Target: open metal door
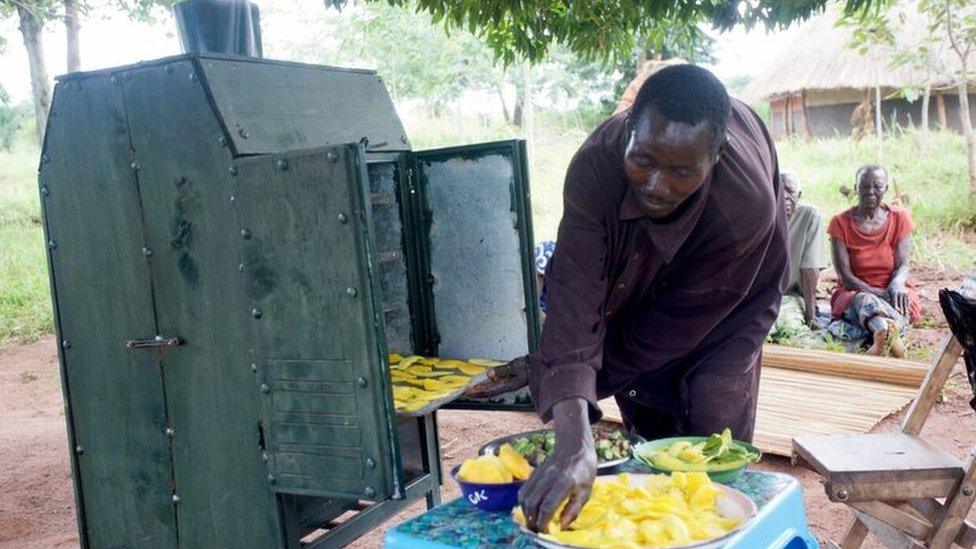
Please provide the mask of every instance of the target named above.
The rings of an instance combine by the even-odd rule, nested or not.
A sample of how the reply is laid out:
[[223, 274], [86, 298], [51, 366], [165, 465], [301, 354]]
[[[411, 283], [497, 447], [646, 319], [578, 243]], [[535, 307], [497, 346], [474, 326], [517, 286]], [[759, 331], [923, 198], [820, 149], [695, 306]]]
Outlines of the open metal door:
[[[524, 140], [512, 140], [418, 152], [414, 156], [414, 172], [420, 192], [427, 236], [424, 257], [431, 299], [429, 329], [440, 357], [511, 359], [537, 351], [539, 339], [539, 314], [534, 263], [532, 258], [533, 240], [525, 147]], [[455, 405], [512, 409], [532, 408], [527, 390], [488, 401], [460, 400]]]
[[252, 359], [263, 400], [262, 439], [268, 460], [269, 480], [277, 492], [353, 499], [378, 500], [403, 496], [402, 474], [388, 371], [374, 250], [370, 238], [372, 221], [363, 146], [344, 145], [292, 153], [239, 159], [236, 200], [243, 238], [242, 266], [253, 324]]

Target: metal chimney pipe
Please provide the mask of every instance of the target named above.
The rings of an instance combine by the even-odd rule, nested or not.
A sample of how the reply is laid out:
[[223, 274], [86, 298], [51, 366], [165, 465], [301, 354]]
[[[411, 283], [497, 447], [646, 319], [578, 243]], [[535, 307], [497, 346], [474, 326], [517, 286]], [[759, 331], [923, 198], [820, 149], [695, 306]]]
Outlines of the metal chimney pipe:
[[262, 57], [262, 47], [259, 10], [258, 6], [246, 0], [185, 0], [174, 5], [173, 10], [177, 25], [183, 53], [219, 53], [255, 57]]

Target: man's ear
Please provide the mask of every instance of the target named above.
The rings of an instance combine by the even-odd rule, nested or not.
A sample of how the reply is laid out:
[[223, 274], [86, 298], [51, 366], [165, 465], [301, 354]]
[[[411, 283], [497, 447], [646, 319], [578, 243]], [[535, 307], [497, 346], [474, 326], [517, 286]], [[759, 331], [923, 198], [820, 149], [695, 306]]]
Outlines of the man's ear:
[[723, 140], [716, 152], [714, 156], [713, 165], [718, 163], [718, 162], [726, 151], [727, 144], [727, 140]]

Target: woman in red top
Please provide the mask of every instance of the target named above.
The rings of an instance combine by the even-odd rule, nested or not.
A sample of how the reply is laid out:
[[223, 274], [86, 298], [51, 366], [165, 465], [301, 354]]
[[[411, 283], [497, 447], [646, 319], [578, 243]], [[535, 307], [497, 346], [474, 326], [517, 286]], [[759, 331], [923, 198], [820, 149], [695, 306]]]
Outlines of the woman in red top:
[[914, 228], [914, 223], [907, 209], [883, 203], [888, 177], [886, 170], [879, 166], [864, 166], [858, 170], [856, 178], [859, 201], [858, 205], [833, 217], [828, 227], [828, 233], [831, 237], [833, 262], [839, 278], [839, 286], [831, 298], [832, 315], [869, 331], [873, 336], [873, 343], [867, 353], [876, 355], [889, 354], [900, 357], [904, 356], [905, 348], [899, 333], [918, 320], [920, 313], [918, 296], [909, 280], [908, 262], [911, 252], [911, 234]]

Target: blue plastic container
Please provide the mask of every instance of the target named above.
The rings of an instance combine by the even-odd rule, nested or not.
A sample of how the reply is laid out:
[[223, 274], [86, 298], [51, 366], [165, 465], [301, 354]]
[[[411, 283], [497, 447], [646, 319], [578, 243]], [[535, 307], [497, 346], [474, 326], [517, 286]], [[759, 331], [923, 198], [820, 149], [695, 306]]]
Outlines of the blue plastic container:
[[451, 470], [451, 475], [461, 488], [463, 496], [466, 500], [480, 510], [492, 512], [508, 512], [518, 505], [518, 492], [524, 481], [518, 481], [502, 484], [487, 484], [467, 482], [459, 479], [456, 475], [461, 466], [456, 466]]

